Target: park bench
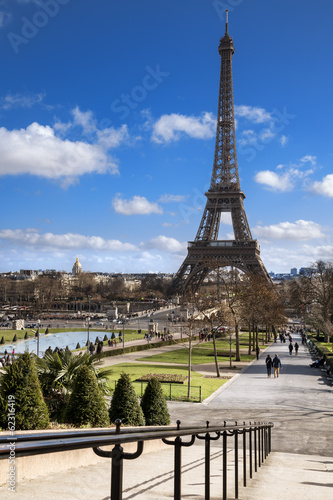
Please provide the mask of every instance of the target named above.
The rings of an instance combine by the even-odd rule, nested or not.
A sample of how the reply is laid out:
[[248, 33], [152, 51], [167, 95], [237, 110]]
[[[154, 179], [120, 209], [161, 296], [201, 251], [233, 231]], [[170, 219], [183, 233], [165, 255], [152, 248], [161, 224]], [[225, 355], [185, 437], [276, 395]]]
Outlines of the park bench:
[[325, 376], [326, 374], [326, 379], [328, 384], [332, 385], [333, 381], [333, 376], [330, 365], [326, 361], [324, 365], [321, 367], [321, 371]]

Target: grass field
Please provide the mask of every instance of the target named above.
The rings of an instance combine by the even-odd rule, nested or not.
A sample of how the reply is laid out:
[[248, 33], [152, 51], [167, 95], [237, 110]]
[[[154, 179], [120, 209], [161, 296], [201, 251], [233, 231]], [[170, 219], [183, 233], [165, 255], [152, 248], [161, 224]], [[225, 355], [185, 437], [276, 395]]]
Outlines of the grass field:
[[[184, 364], [188, 364], [188, 349], [185, 348], [163, 354], [159, 354], [148, 357], [152, 362], [167, 363]], [[210, 346], [204, 349], [202, 348], [192, 348], [192, 364], [214, 363], [213, 348], [212, 342]], [[241, 354], [241, 361], [251, 361], [256, 357], [253, 355]], [[217, 358], [219, 362], [225, 361], [229, 361], [229, 356], [218, 356]], [[146, 358], [138, 358], [137, 361], [142, 361], [146, 360]], [[232, 360], [234, 360], [235, 353], [233, 351], [232, 356], [233, 354]]]
[[[164, 367], [160, 365], [151, 365], [131, 363], [116, 364], [112, 368], [112, 373], [109, 378], [110, 381], [117, 381], [120, 376], [123, 372], [129, 374], [134, 385], [137, 395], [141, 397], [141, 388], [142, 386], [144, 391], [145, 384], [141, 385], [141, 382], [134, 382], [134, 380], [146, 374], [164, 373], [171, 374], [178, 374], [187, 376], [188, 371], [187, 367], [182, 367], [178, 366], [174, 367]], [[193, 371], [191, 373], [191, 384], [193, 396], [198, 399], [199, 390], [195, 388], [201, 386], [201, 396], [204, 400], [228, 380], [220, 378], [205, 378], [201, 375]], [[187, 392], [187, 382], [184, 384], [172, 384], [172, 399], [186, 398]], [[169, 384], [162, 384], [162, 387], [167, 397], [169, 397], [170, 388]]]

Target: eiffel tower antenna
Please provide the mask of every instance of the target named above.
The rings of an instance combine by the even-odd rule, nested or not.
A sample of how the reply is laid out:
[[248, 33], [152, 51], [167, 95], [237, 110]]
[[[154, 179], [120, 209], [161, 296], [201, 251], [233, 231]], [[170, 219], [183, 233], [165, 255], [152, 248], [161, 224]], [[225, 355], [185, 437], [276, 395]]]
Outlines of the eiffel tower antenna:
[[[215, 147], [210, 189], [205, 193], [207, 200], [203, 215], [194, 241], [188, 243], [188, 254], [176, 275], [173, 283], [175, 292], [182, 293], [190, 289], [194, 291], [198, 289], [204, 280], [211, 271], [220, 267], [234, 267], [246, 273], [254, 273], [264, 276], [269, 282], [271, 280], [260, 258], [260, 248], [258, 242], [252, 238], [243, 203], [245, 196], [240, 187], [236, 148], [232, 70], [232, 58], [235, 51], [233, 41], [228, 32], [228, 10], [226, 10], [226, 19], [225, 34], [220, 40], [218, 50], [221, 57], [221, 63]], [[230, 212], [234, 233], [234, 240], [219, 240], [218, 236], [222, 213]]]
[[224, 11], [226, 12], [226, 23], [225, 30], [225, 34], [228, 34], [228, 10]]

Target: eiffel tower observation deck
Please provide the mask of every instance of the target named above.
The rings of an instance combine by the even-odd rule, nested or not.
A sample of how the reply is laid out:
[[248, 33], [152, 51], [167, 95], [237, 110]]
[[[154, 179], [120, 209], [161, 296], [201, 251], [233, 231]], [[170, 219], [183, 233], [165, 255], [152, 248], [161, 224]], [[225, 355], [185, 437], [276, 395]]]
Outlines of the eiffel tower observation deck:
[[[176, 275], [173, 283], [175, 291], [181, 294], [190, 289], [194, 291], [199, 288], [203, 281], [210, 272], [222, 267], [234, 267], [246, 273], [252, 273], [262, 275], [270, 281], [269, 276], [260, 257], [260, 248], [257, 240], [253, 239], [246, 215], [243, 202], [245, 196], [241, 189], [239, 179], [236, 148], [232, 70], [232, 59], [235, 51], [233, 41], [228, 32], [228, 11], [226, 11], [226, 18], [225, 33], [220, 42], [218, 50], [221, 57], [220, 82], [219, 87], [215, 151], [211, 181], [209, 190], [205, 193], [207, 200], [203, 215], [194, 241], [188, 243], [188, 254]], [[234, 234], [234, 240], [218, 240], [222, 212], [230, 212]]]

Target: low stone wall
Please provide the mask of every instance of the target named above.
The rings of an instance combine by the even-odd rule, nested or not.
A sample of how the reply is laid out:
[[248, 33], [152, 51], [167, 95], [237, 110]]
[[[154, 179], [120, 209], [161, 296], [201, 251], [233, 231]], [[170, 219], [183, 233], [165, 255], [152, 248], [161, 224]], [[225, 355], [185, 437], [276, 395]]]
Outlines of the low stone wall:
[[[108, 460], [110, 461], [110, 480], [111, 478], [111, 459], [98, 457], [91, 448], [45, 454], [15, 458], [16, 477], [16, 481], [28, 480], [55, 473], [70, 470], [68, 469], [93, 465], [103, 463]], [[144, 442], [143, 454], [150, 453], [162, 449], [169, 448], [160, 440], [153, 440]], [[8, 483], [8, 476], [10, 468], [9, 459], [5, 458], [0, 460], [0, 486], [4, 485]], [[125, 452], [134, 453], [137, 448], [137, 443], [128, 443], [123, 446]], [[104, 446], [102, 450], [111, 450], [113, 446]], [[6, 435], [6, 433], [1, 432], [0, 436]], [[29, 431], [30, 435], [33, 431]]]

